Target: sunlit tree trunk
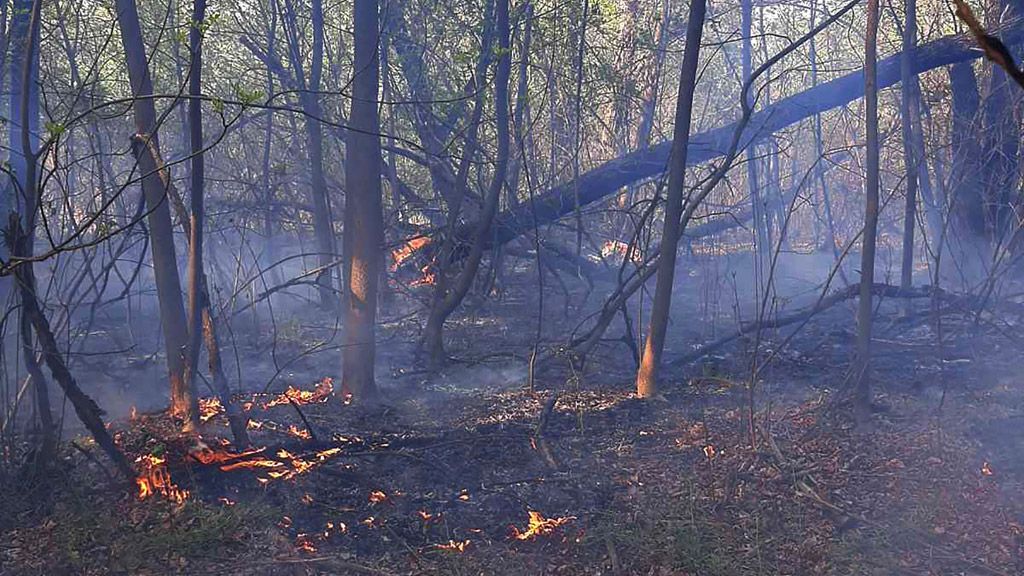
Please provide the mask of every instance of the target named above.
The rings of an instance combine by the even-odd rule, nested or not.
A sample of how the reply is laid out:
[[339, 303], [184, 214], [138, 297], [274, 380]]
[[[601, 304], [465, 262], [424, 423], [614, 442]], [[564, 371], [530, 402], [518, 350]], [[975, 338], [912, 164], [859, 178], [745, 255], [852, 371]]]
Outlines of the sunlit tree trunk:
[[379, 64], [378, 48], [379, 10], [377, 0], [354, 0], [354, 78], [352, 84], [351, 129], [346, 145], [346, 187], [343, 248], [344, 308], [343, 387], [358, 401], [372, 401], [377, 395], [374, 373], [375, 351], [375, 328], [378, 288], [382, 263], [383, 237], [382, 192], [380, 172], [382, 164], [378, 104]]
[[693, 100], [699, 63], [699, 52], [706, 9], [705, 0], [692, 0], [689, 11], [686, 40], [676, 107], [672, 149], [669, 162], [664, 221], [661, 243], [666, 248], [660, 254], [654, 299], [652, 304], [650, 324], [636, 381], [637, 395], [643, 398], [650, 398], [658, 394], [658, 369], [664, 347], [675, 275], [676, 247], [681, 231], [685, 178]]
[[854, 398], [854, 408], [859, 421], [864, 422], [870, 412], [870, 374], [872, 325], [873, 317], [872, 297], [879, 207], [879, 164], [880, 148], [878, 128], [877, 67], [877, 41], [879, 10], [879, 0], [868, 0], [865, 36], [865, 64], [864, 68], [865, 96], [866, 167], [865, 186], [865, 220], [863, 232], [859, 302], [857, 318], [858, 328], [856, 343], [856, 356], [853, 368]]
[[[173, 233], [166, 187], [156, 169], [143, 173], [142, 187], [148, 209], [148, 218], [153, 264], [171, 388], [171, 413], [187, 422], [186, 427], [193, 425], [198, 419], [195, 394], [184, 378], [185, 366], [184, 355], [188, 339], [187, 325], [175, 252]], [[146, 145], [159, 151], [156, 110], [152, 99], [153, 89], [135, 0], [116, 0], [117, 16], [132, 92], [136, 99], [132, 104], [137, 135], [145, 145], [135, 144], [136, 155], [147, 155]]]

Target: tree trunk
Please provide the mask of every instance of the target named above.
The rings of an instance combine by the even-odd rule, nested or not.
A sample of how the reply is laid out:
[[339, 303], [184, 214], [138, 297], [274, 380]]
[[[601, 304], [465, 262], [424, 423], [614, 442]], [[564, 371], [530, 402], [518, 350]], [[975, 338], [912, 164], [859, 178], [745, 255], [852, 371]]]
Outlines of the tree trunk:
[[437, 302], [432, 308], [424, 334], [424, 347], [434, 365], [439, 363], [443, 355], [443, 327], [447, 318], [459, 305], [469, 290], [479, 268], [491, 230], [491, 225], [497, 212], [501, 191], [504, 186], [509, 162], [510, 142], [509, 117], [509, 81], [511, 65], [509, 11], [508, 0], [498, 0], [495, 7], [495, 32], [498, 43], [497, 51], [499, 55], [494, 81], [497, 148], [494, 174], [486, 195], [478, 226], [464, 266], [441, 302]]
[[914, 254], [914, 240], [917, 209], [917, 195], [919, 171], [915, 145], [913, 114], [920, 113], [916, 102], [918, 86], [918, 81], [912, 70], [911, 52], [916, 43], [917, 30], [916, 13], [916, 0], [906, 0], [905, 5], [906, 14], [902, 40], [901, 71], [901, 127], [905, 169], [905, 201], [904, 224], [902, 246], [901, 289], [909, 289], [912, 285]]
[[347, 141], [346, 185], [344, 235], [343, 246], [345, 331], [343, 353], [343, 390], [350, 392], [357, 401], [372, 401], [378, 396], [374, 376], [376, 311], [383, 245], [383, 224], [380, 169], [382, 165], [378, 104], [379, 60], [377, 52], [377, 38], [379, 26], [379, 9], [377, 0], [355, 0], [353, 21], [354, 25], [354, 71], [350, 120], [353, 129]]
[[666, 249], [661, 253], [649, 329], [636, 381], [637, 395], [642, 398], [651, 398], [658, 393], [658, 370], [665, 341], [675, 274], [676, 247], [681, 231], [686, 168], [693, 100], [699, 64], [699, 52], [706, 7], [705, 0], [692, 0], [689, 11], [686, 40], [677, 99], [672, 151], [669, 166], [664, 224], [661, 243]]
[[[142, 187], [149, 213], [148, 218], [153, 264], [171, 388], [171, 413], [184, 420], [187, 428], [198, 420], [197, 403], [194, 392], [184, 378], [185, 364], [183, 355], [187, 345], [188, 335], [175, 250], [172, 226], [167, 198], [167, 190], [156, 169], [147, 171], [142, 165], [143, 174]], [[150, 97], [153, 91], [135, 0], [116, 0], [115, 5], [133, 95], [138, 99], [132, 102], [137, 136], [134, 147], [137, 158], [148, 157], [140, 148], [140, 144], [159, 150], [154, 102]]]
[[865, 39], [865, 55], [864, 78], [866, 139], [865, 218], [862, 243], [860, 291], [857, 319], [858, 326], [853, 381], [855, 386], [854, 408], [859, 422], [864, 423], [870, 411], [870, 361], [873, 312], [873, 291], [876, 242], [879, 208], [879, 151], [877, 81], [877, 39], [879, 12], [879, 0], [868, 0]]

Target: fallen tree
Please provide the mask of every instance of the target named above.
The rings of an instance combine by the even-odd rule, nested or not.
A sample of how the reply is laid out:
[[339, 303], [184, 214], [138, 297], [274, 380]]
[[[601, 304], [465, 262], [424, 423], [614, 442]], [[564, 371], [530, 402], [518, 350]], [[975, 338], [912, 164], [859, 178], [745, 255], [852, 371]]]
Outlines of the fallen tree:
[[[568, 181], [538, 194], [533, 202], [500, 213], [488, 238], [486, 248], [504, 244], [540, 225], [549, 224], [573, 212], [576, 207], [576, 193], [580, 207], [594, 203], [629, 185], [653, 178], [664, 173], [671, 146], [669, 140], [610, 161], [581, 175], [576, 183]], [[740, 138], [740, 151], [753, 143], [797, 122], [861, 98], [864, 90], [863, 70], [859, 70], [784, 99], [752, 115]], [[980, 58], [984, 53], [973, 46], [969, 35], [951, 35], [916, 47], [913, 51], [912, 62], [915, 75], [944, 66]], [[688, 146], [687, 165], [699, 164], [725, 155], [737, 128], [736, 122], [692, 136]], [[890, 87], [900, 82], [900, 52], [878, 62], [878, 89]], [[1001, 28], [1001, 40], [1008, 45], [1024, 42], [1024, 27], [1020, 21], [1014, 21]], [[454, 251], [457, 258], [466, 254], [477, 223], [469, 222], [458, 227], [456, 234], [462, 249]]]

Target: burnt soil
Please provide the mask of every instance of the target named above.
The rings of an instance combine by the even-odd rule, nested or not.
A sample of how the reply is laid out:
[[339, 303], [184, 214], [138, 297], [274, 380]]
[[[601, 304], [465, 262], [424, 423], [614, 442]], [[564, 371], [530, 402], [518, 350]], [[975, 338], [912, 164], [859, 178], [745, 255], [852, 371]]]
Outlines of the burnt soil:
[[[381, 332], [382, 405], [345, 405], [338, 395], [323, 403], [258, 407], [290, 385], [306, 390], [337, 372], [330, 323], [312, 307], [297, 308], [272, 340], [265, 326], [236, 327], [234, 350], [248, 399], [257, 403], [248, 415], [270, 425], [250, 433], [262, 456], [294, 471], [293, 458], [313, 464], [308, 471], [276, 480], [260, 469], [223, 470], [194, 460], [199, 439], [176, 434], [177, 425], [158, 412], [117, 418], [110, 425], [131, 459], [152, 455], [165, 459], [173, 483], [190, 494], [181, 504], [158, 494], [143, 500], [115, 480], [100, 452], [83, 436], [66, 443], [54, 468], [5, 476], [0, 491], [0, 574], [620, 574], [654, 575], [893, 574], [1024, 574], [1024, 393], [1019, 368], [1023, 345], [1011, 336], [1018, 321], [1006, 315], [951, 313], [943, 317], [941, 353], [927, 301], [918, 303], [909, 321], [894, 302], [880, 305], [876, 330], [875, 411], [869, 426], [855, 426], [837, 399], [845, 381], [853, 344], [853, 308], [843, 304], [815, 317], [778, 352], [787, 330], [762, 334], [755, 357], [774, 359], [758, 376], [750, 409], [752, 338], [742, 339], [694, 365], [666, 373], [663, 398], [644, 402], [631, 395], [633, 356], [613, 332], [582, 369], [559, 357], [539, 371], [532, 391], [526, 385], [525, 361], [535, 332], [536, 305], [528, 285], [507, 289], [502, 299], [468, 307], [451, 323], [450, 362], [439, 374], [424, 370], [412, 353], [421, 320], [413, 308], [390, 311]], [[675, 321], [670, 354], [729, 331], [725, 321], [709, 335], [705, 312], [695, 303], [674, 318], [703, 318], [702, 323]], [[559, 325], [574, 326], [578, 311], [550, 298], [545, 339], [556, 343]], [[221, 414], [201, 429], [202, 443], [218, 449], [230, 435]], [[531, 510], [554, 522], [533, 538], [525, 536]], [[131, 367], [110, 363], [104, 373], [132, 381]], [[285, 433], [289, 425], [312, 433], [308, 440]], [[549, 417], [541, 418], [552, 393], [558, 396]], [[270, 355], [279, 355], [284, 360], [268, 368]], [[750, 447], [753, 419], [757, 447]]]

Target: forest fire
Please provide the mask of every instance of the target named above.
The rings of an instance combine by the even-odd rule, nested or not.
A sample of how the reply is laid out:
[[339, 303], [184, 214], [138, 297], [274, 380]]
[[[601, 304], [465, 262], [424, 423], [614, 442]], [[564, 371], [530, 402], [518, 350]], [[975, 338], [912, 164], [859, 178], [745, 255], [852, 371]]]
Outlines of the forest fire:
[[135, 460], [141, 470], [136, 480], [138, 488], [138, 499], [145, 500], [158, 494], [170, 501], [181, 504], [189, 497], [189, 491], [180, 488], [173, 483], [164, 458], [153, 455], [144, 455]]
[[512, 525], [513, 538], [522, 541], [532, 540], [539, 536], [543, 536], [551, 534], [555, 529], [561, 526], [566, 525], [575, 520], [574, 516], [555, 518], [545, 518], [540, 512], [529, 510], [529, 523], [526, 529], [521, 531], [516, 527]]
[[293, 403], [297, 405], [305, 405], [317, 403], [323, 403], [328, 401], [333, 391], [333, 378], [327, 377], [318, 382], [313, 391], [303, 390], [290, 386], [282, 393], [273, 398], [262, 405], [265, 410], [275, 406]]
[[418, 251], [430, 244], [431, 240], [429, 236], [416, 236], [407, 241], [399, 247], [393, 250], [391, 254], [392, 260], [390, 269], [393, 272], [397, 271], [400, 266]]
[[205, 397], [199, 399], [199, 412], [200, 421], [205, 423], [225, 411], [223, 405], [218, 397]]

